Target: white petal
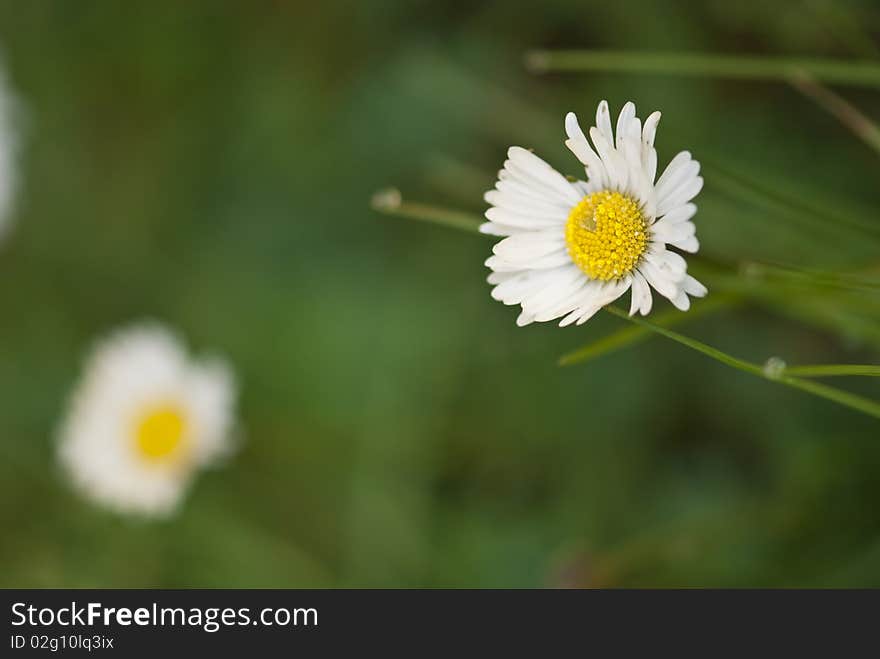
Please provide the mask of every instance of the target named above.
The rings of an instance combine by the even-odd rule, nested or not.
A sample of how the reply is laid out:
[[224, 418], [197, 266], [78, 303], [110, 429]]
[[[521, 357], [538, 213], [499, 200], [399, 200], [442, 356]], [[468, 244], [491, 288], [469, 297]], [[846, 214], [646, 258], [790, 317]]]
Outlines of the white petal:
[[689, 151], [682, 151], [677, 154], [669, 163], [659, 178], [656, 183], [656, 187], [664, 186], [666, 182], [673, 178], [680, 169], [693, 159]]
[[651, 229], [651, 234], [654, 239], [668, 243], [681, 241], [694, 235], [696, 230], [695, 225], [691, 222], [682, 222], [672, 225], [665, 223], [661, 220], [654, 224]]
[[696, 297], [703, 297], [707, 294], [708, 290], [705, 286], [693, 277], [689, 275], [685, 277], [683, 285], [685, 291], [690, 295]]
[[564, 235], [561, 231], [535, 231], [511, 236], [493, 245], [493, 253], [507, 261], [528, 261], [548, 254], [565, 246]]
[[609, 146], [613, 146], [614, 140], [612, 131], [609, 107], [606, 100], [602, 100], [597, 106], [596, 121], [596, 128], [601, 136], [602, 135], [607, 142]]
[[657, 223], [658, 225], [662, 222], [668, 224], [674, 224], [686, 221], [690, 219], [695, 215], [697, 208], [694, 204], [689, 203], [667, 212]]
[[669, 245], [690, 253], [695, 253], [699, 250], [700, 244], [695, 235], [679, 241], [670, 242]]
[[639, 266], [639, 270], [651, 286], [666, 298], [671, 299], [675, 298], [678, 294], [679, 289], [675, 282], [670, 279], [666, 273], [647, 261], [643, 261]]
[[511, 147], [508, 151], [508, 155], [513, 164], [515, 170], [519, 170], [524, 174], [528, 175], [564, 196], [571, 199], [573, 204], [581, 200], [567, 180], [547, 163], [537, 156], [529, 151], [520, 147]]
[[616, 189], [625, 189], [628, 179], [628, 168], [625, 159], [616, 151], [611, 142], [607, 140], [597, 128], [594, 127], [590, 129], [590, 136], [601, 158], [608, 177], [609, 186]]
[[558, 267], [554, 269], [542, 270], [533, 270], [519, 271], [515, 275], [500, 282], [491, 292], [493, 298], [508, 305], [519, 304], [526, 298], [545, 288], [560, 282], [564, 284], [571, 279], [571, 269], [578, 271], [576, 267], [570, 264], [566, 267]]
[[636, 110], [634, 103], [626, 102], [621, 110], [618, 119], [616, 129], [616, 141], [615, 146], [619, 151], [623, 151], [624, 147], [625, 141], [630, 133], [629, 128], [629, 122], [635, 118]]
[[485, 217], [491, 221], [514, 226], [518, 226], [535, 230], [547, 229], [553, 227], [557, 227], [565, 222], [568, 214], [563, 212], [549, 213], [543, 213], [524, 211], [513, 211], [506, 208], [496, 207], [490, 207], [485, 213]]
[[692, 160], [689, 153], [683, 152], [687, 157], [687, 161], [682, 163], [670, 171], [672, 164], [667, 169], [656, 184], [655, 188], [659, 199], [662, 199], [673, 194], [682, 186], [687, 184], [699, 174], [700, 168], [699, 162]]
[[644, 255], [644, 259], [659, 269], [671, 280], [675, 282], [679, 282], [683, 280], [685, 276], [687, 268], [687, 264], [684, 258], [680, 255], [676, 253], [665, 249], [665, 247], [659, 250], [652, 249]]
[[490, 284], [496, 285], [521, 275], [523, 273], [518, 271], [514, 271], [512, 272], [491, 272], [487, 277], [487, 282]]
[[703, 181], [702, 177], [697, 176], [679, 187], [664, 197], [658, 196], [658, 202], [657, 213], [661, 216], [674, 209], [685, 204], [698, 194], [703, 186]]
[[632, 281], [630, 277], [626, 277], [621, 279], [607, 282], [603, 282], [596, 287], [588, 291], [587, 296], [582, 300], [580, 305], [582, 312], [576, 321], [578, 325], [582, 324], [594, 315], [601, 308], [609, 304], [623, 295], [630, 286]]
[[671, 300], [672, 304], [681, 311], [685, 311], [689, 310], [690, 306], [690, 301], [685, 291], [681, 290], [677, 296]]
[[517, 318], [516, 321], [517, 326], [522, 327], [532, 323], [536, 319], [532, 316], [523, 311]]
[[647, 179], [653, 184], [656, 174], [657, 160], [657, 156], [654, 144], [657, 127], [661, 117], [661, 113], [655, 110], [644, 122], [642, 137], [642, 163]]
[[521, 227], [517, 227], [491, 222], [487, 222], [480, 225], [478, 229], [480, 233], [505, 237], [510, 236], [527, 230]]
[[633, 280], [633, 286], [639, 285], [643, 287], [644, 294], [643, 294], [639, 310], [641, 315], [645, 316], [649, 314], [652, 308], [653, 298], [650, 287], [641, 272], [635, 271], [632, 276]]
[[566, 218], [570, 205], [561, 199], [553, 200], [539, 199], [532, 196], [523, 195], [513, 191], [503, 191], [494, 189], [484, 193], [484, 200], [491, 205], [515, 212], [546, 217], [559, 217]]
[[639, 310], [644, 316], [649, 312], [652, 304], [652, 298], [650, 288], [642, 275], [637, 271], [633, 273], [631, 289], [632, 296], [630, 310], [630, 316], [634, 315]]
[[[499, 271], [536, 270], [554, 268], [571, 263], [571, 259], [566, 249], [563, 248], [545, 255], [514, 261], [495, 255], [486, 260], [485, 265], [493, 270]], [[508, 237], [517, 237], [524, 234], [515, 234]]]

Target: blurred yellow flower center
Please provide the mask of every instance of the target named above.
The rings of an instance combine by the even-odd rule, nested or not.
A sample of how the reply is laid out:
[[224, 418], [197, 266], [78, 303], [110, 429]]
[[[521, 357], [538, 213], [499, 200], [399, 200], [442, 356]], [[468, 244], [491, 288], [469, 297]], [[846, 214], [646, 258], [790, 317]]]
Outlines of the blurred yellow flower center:
[[570, 212], [565, 229], [565, 237], [569, 253], [574, 263], [590, 278], [605, 281], [619, 278], [632, 271], [647, 247], [648, 241], [647, 223], [636, 201], [618, 192], [605, 190], [584, 197]]
[[172, 457], [181, 450], [186, 439], [188, 422], [185, 415], [179, 407], [173, 404], [165, 404], [151, 409], [141, 416], [136, 424], [135, 435], [137, 449], [142, 457], [151, 461], [164, 461]]

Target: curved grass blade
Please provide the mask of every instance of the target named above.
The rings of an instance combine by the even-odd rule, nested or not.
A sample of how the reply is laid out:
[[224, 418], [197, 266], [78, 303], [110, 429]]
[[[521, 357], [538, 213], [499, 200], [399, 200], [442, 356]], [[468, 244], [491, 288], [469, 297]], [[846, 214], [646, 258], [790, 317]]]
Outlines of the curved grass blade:
[[483, 220], [480, 216], [464, 211], [453, 210], [421, 203], [404, 201], [399, 191], [394, 188], [388, 188], [375, 193], [371, 199], [371, 207], [375, 210], [388, 215], [403, 217], [463, 230], [479, 234], [479, 227]]
[[[639, 343], [649, 338], [654, 334], [647, 328], [638, 326], [632, 326], [624, 328], [590, 343], [561, 357], [558, 362], [560, 366], [569, 366], [586, 362], [607, 354]], [[717, 295], [695, 304], [687, 314], [674, 310], [667, 311], [656, 316], [654, 321], [659, 325], [665, 327], [673, 326], [724, 310], [735, 306], [741, 301], [735, 297]]]
[[692, 349], [735, 369], [812, 394], [880, 419], [880, 403], [862, 397], [851, 393], [787, 374], [785, 368], [769, 368], [740, 359], [699, 341], [670, 330], [640, 318], [630, 317], [625, 311], [613, 306], [608, 306], [604, 309], [613, 315], [644, 327], [669, 339]]
[[824, 225], [830, 222], [836, 227], [843, 228], [860, 237], [880, 241], [880, 223], [863, 220], [850, 214], [844, 214], [820, 207], [814, 203], [803, 201], [777, 188], [773, 188], [732, 170], [723, 165], [717, 160], [703, 155], [700, 159], [704, 170], [711, 178], [713, 186], [725, 190], [734, 197], [744, 198], [752, 201], [769, 210], [775, 210], [791, 222], [800, 223], [811, 222]]
[[574, 72], [587, 71], [645, 73], [755, 80], [770, 80], [787, 81], [796, 76], [808, 75], [819, 81], [853, 86], [880, 87], [880, 65], [877, 61], [747, 55], [725, 55], [701, 53], [659, 53], [620, 51], [580, 50], [535, 50], [526, 54], [526, 66], [533, 72], [563, 71]]
[[802, 377], [822, 377], [845, 376], [857, 376], [880, 377], [880, 365], [864, 364], [827, 364], [823, 365], [786, 366], [784, 372], [791, 375]]
[[880, 128], [869, 118], [851, 103], [835, 92], [814, 79], [810, 75], [793, 76], [788, 82], [798, 91], [835, 117], [847, 129], [876, 152], [880, 154]]

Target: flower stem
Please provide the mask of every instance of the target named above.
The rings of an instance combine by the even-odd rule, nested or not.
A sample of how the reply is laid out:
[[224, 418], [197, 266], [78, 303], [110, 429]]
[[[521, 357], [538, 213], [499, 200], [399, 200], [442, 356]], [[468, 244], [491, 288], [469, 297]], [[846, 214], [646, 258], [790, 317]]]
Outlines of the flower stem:
[[856, 107], [837, 93], [822, 84], [807, 74], [797, 76], [793, 76], [789, 79], [789, 83], [802, 94], [831, 114], [846, 128], [876, 152], [880, 154], [880, 127]]
[[[610, 335], [601, 338], [562, 356], [558, 362], [560, 366], [569, 366], [585, 362], [606, 354], [638, 343], [651, 337], [652, 333], [650, 329], [638, 326], [632, 326], [621, 329]], [[660, 314], [655, 317], [655, 321], [658, 325], [667, 327], [694, 320], [700, 317], [712, 314], [735, 306], [740, 302], [739, 298], [728, 295], [714, 295], [707, 300], [697, 302], [687, 314], [675, 310], [671, 310]]]
[[784, 370], [785, 373], [796, 376], [805, 377], [859, 376], [880, 377], [880, 365], [864, 364], [825, 364], [819, 365], [787, 366]]
[[876, 61], [811, 58], [800, 58], [746, 55], [724, 55], [700, 53], [662, 53], [585, 50], [561, 50], [555, 51], [537, 50], [526, 54], [526, 66], [534, 72], [565, 71], [637, 72], [757, 80], [774, 80], [787, 81], [794, 77], [808, 75], [819, 81], [856, 86], [880, 87], [880, 65]]
[[790, 375], [785, 368], [777, 370], [767, 369], [760, 365], [740, 359], [701, 342], [642, 319], [629, 316], [625, 311], [613, 306], [606, 306], [605, 310], [615, 316], [644, 327], [667, 338], [690, 348], [733, 368], [782, 384], [801, 390], [880, 419], [880, 404], [854, 394]]
[[416, 202], [403, 201], [400, 192], [392, 187], [375, 193], [370, 201], [373, 209], [388, 215], [397, 216], [445, 226], [474, 233], [479, 233], [479, 225], [483, 222], [480, 217], [472, 213], [444, 208]]

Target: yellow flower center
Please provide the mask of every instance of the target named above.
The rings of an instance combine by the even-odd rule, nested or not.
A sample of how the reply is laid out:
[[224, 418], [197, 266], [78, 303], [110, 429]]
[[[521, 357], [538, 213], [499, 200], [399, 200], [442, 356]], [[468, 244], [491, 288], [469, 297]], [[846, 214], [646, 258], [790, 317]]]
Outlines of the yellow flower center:
[[150, 409], [139, 418], [135, 427], [135, 441], [137, 449], [141, 457], [152, 462], [164, 462], [174, 457], [182, 451], [187, 440], [188, 424], [185, 413], [177, 404], [162, 404]]
[[615, 191], [604, 190], [584, 197], [570, 212], [565, 229], [565, 237], [569, 253], [574, 263], [590, 278], [605, 281], [620, 278], [633, 270], [648, 245], [648, 234], [647, 223], [637, 202], [631, 198]]

